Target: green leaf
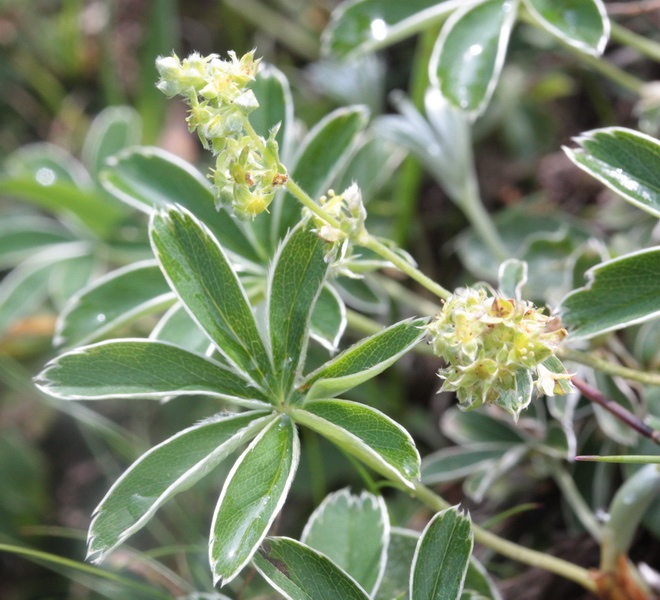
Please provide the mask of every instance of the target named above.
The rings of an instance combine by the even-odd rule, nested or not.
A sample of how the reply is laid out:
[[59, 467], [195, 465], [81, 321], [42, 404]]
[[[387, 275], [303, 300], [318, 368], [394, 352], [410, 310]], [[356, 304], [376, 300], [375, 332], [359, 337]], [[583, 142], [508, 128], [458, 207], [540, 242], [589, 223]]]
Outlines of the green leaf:
[[107, 158], [130, 146], [139, 144], [141, 137], [141, 120], [139, 114], [132, 108], [128, 106], [112, 106], [105, 109], [94, 119], [86, 136], [82, 152], [83, 159], [92, 174], [97, 177], [104, 166]]
[[[365, 106], [354, 106], [337, 109], [322, 119], [309, 133], [293, 162], [292, 177], [306, 193], [315, 199], [326, 193], [334, 180], [351, 158], [360, 141], [360, 135], [366, 126], [369, 115]], [[299, 221], [300, 211], [300, 202], [288, 196], [282, 196], [274, 209], [274, 228], [276, 239], [280, 239]]]
[[417, 343], [425, 334], [426, 319], [401, 321], [374, 335], [358, 342], [307, 376], [302, 385], [302, 389], [310, 388], [306, 396], [309, 400], [322, 397], [326, 398], [335, 396], [364, 382], [382, 372]]
[[255, 555], [253, 561], [256, 568], [272, 587], [289, 600], [368, 600], [369, 596], [350, 576], [326, 556], [317, 552], [305, 544], [289, 538], [281, 537], [268, 537]]
[[650, 320], [660, 314], [660, 247], [634, 252], [600, 264], [586, 272], [588, 285], [573, 291], [561, 301], [559, 309], [563, 323], [568, 329], [572, 339], [586, 339], [606, 332], [620, 329], [629, 325]]
[[313, 308], [310, 325], [310, 336], [332, 352], [336, 351], [340, 340], [344, 332], [346, 325], [346, 309], [344, 303], [334, 287], [326, 285], [322, 289]]
[[81, 189], [90, 189], [93, 185], [93, 181], [82, 163], [61, 147], [47, 142], [41, 142], [24, 145], [7, 157], [4, 166], [7, 173], [12, 179], [28, 179], [43, 182], [69, 184]]
[[334, 280], [333, 285], [339, 292], [341, 297], [348, 305], [356, 310], [372, 314], [385, 314], [390, 307], [389, 298], [385, 292], [374, 283], [367, 273], [362, 279], [355, 279], [348, 277], [340, 277]]
[[419, 540], [413, 561], [410, 586], [410, 597], [416, 600], [458, 600], [462, 590], [473, 545], [473, 536], [469, 517], [453, 507], [436, 514], [424, 530]]
[[327, 496], [311, 516], [306, 525], [302, 534], [301, 541], [312, 548], [321, 552], [352, 577], [372, 596], [378, 587], [383, 575], [387, 556], [389, 537], [389, 516], [382, 496], [376, 496], [365, 491], [359, 496], [352, 495], [347, 488]]
[[295, 420], [334, 442], [342, 449], [352, 454], [377, 472], [387, 477], [395, 477], [408, 487], [413, 487], [412, 479], [419, 476], [420, 456], [410, 435], [404, 428], [381, 412], [373, 408], [357, 403], [344, 400], [326, 400], [306, 402], [303, 409], [292, 410], [292, 415]]
[[207, 352], [210, 346], [210, 342], [205, 334], [192, 319], [185, 309], [180, 303], [176, 303], [165, 313], [151, 333], [149, 338], [160, 341], [169, 342], [192, 352], [203, 354]]
[[421, 479], [426, 485], [430, 485], [460, 479], [477, 472], [488, 469], [509, 450], [514, 446], [510, 443], [500, 442], [476, 442], [463, 446], [454, 446], [440, 450], [424, 457], [421, 468]]
[[[555, 356], [551, 356], [542, 363], [542, 365], [553, 373], [562, 374], [566, 374], [567, 371], [560, 359]], [[563, 394], [568, 394], [574, 391], [574, 389], [569, 380], [563, 379], [559, 379], [555, 381], [562, 387]]]
[[71, 300], [73, 296], [86, 286], [94, 276], [98, 266], [97, 258], [92, 254], [83, 254], [65, 261], [59, 261], [55, 263], [50, 275], [50, 293], [51, 301], [58, 310], [62, 310], [65, 305]]
[[292, 386], [295, 376], [302, 371], [309, 332], [310, 319], [314, 304], [323, 284], [328, 268], [324, 253], [324, 243], [317, 234], [298, 228], [291, 232], [283, 242], [275, 256], [271, 269], [268, 287], [268, 315], [271, 346], [275, 371], [280, 379], [282, 392], [287, 392]]
[[60, 315], [57, 324], [54, 341], [56, 345], [85, 344], [98, 339], [120, 326], [130, 322], [140, 316], [159, 309], [174, 302], [175, 297], [154, 260], [136, 262], [111, 272], [96, 280], [88, 287], [79, 292]]
[[505, 298], [511, 298], [519, 301], [522, 300], [522, 289], [527, 280], [527, 262], [512, 258], [505, 261], [500, 265], [498, 281], [499, 281], [499, 289]]
[[242, 226], [227, 211], [215, 209], [215, 200], [208, 181], [193, 166], [176, 156], [157, 148], [141, 147], [126, 150], [108, 160], [106, 168], [102, 170], [99, 177], [104, 188], [118, 199], [150, 215], [154, 208], [165, 208], [171, 205], [178, 204], [186, 208], [207, 225], [224, 248], [252, 263], [258, 263], [262, 260], [247, 237]]
[[269, 64], [261, 64], [251, 88], [259, 103], [259, 108], [250, 114], [250, 122], [258, 134], [267, 138], [271, 129], [281, 123], [280, 129], [276, 137], [283, 162], [287, 163], [286, 158], [289, 152], [292, 125], [294, 117], [293, 110], [293, 100], [288, 80], [284, 74], [274, 66]]
[[522, 429], [513, 425], [508, 418], [505, 420], [492, 417], [484, 412], [474, 411], [467, 412], [453, 407], [444, 413], [441, 423], [441, 428], [444, 434], [457, 444], [467, 444], [483, 442], [489, 442], [519, 444], [525, 441], [525, 436]]
[[481, 113], [485, 108], [496, 86], [506, 53], [510, 34], [516, 18], [518, 0], [487, 0], [476, 4], [470, 3], [453, 13], [443, 28], [434, 48], [429, 65], [429, 77], [433, 85], [439, 88], [443, 96], [455, 107], [476, 114]]
[[4, 216], [0, 224], [0, 269], [12, 267], [31, 256], [36, 252], [45, 247], [50, 247], [73, 241], [73, 237], [70, 232], [53, 219], [41, 217], [37, 214], [25, 214], [14, 216], [10, 215]]
[[232, 266], [223, 250], [206, 227], [185, 209], [172, 208], [154, 214], [151, 219], [150, 232], [153, 247], [162, 269], [172, 288], [195, 321], [205, 331], [221, 353], [231, 362], [250, 376], [259, 385], [271, 370], [270, 361], [245, 292]]
[[327, 54], [333, 54], [339, 57], [345, 57], [352, 54], [372, 51], [391, 45], [439, 22], [449, 12], [461, 6], [464, 0], [407, 0], [403, 3], [399, 0], [359, 0], [350, 2], [344, 2], [333, 12], [331, 21], [323, 35], [323, 51]]
[[488, 573], [481, 563], [473, 555], [470, 559], [464, 583], [464, 594], [469, 593], [476, 594], [479, 599], [488, 600], [503, 600]]
[[52, 249], [44, 250], [22, 263], [8, 274], [0, 283], [0, 336], [17, 320], [28, 315], [38, 308], [48, 294], [51, 275], [55, 264], [59, 261], [69, 261], [84, 255], [87, 249], [85, 244], [73, 242], [66, 244], [61, 244]]
[[279, 415], [250, 445], [237, 461], [226, 480], [214, 514], [209, 555], [215, 584], [223, 585], [231, 581], [253, 556], [285, 501], [299, 461], [299, 442], [296, 427], [287, 415]]
[[517, 422], [521, 412], [529, 406], [534, 391], [532, 377], [530, 370], [525, 368], [517, 369], [515, 374], [516, 386], [515, 390], [507, 390], [501, 393], [495, 402], [496, 405], [502, 408], [513, 417], [515, 423]]
[[0, 180], [0, 194], [20, 199], [31, 203], [39, 207], [61, 215], [71, 216], [92, 233], [102, 236], [108, 235], [113, 230], [123, 214], [122, 207], [113, 205], [102, 200], [97, 193], [80, 189], [66, 181], [61, 182], [46, 168], [37, 172], [35, 178], [31, 179], [26, 178], [16, 179], [4, 178]]
[[567, 155], [575, 164], [634, 205], [650, 213], [656, 217], [660, 217], [660, 142], [650, 136], [628, 129], [616, 127], [611, 127], [586, 132], [574, 140], [582, 147], [575, 149], [563, 148]]
[[249, 407], [264, 408], [266, 402], [263, 395], [233, 371], [217, 362], [170, 344], [153, 340], [136, 339], [101, 342], [66, 353], [49, 362], [36, 380], [38, 387], [47, 394], [64, 399], [82, 399], [95, 400], [111, 398], [131, 398], [158, 399], [176, 395], [208, 395]]
[[526, 7], [542, 27], [568, 44], [584, 52], [597, 56], [602, 54], [608, 41], [610, 25], [605, 8], [600, 0], [524, 0]]
[[383, 578], [375, 596], [375, 600], [408, 600], [411, 565], [419, 536], [419, 532], [413, 530], [393, 527], [391, 531], [387, 562]]
[[145, 525], [151, 518], [159, 507], [176, 494], [189, 488], [216, 467], [226, 456], [251, 439], [274, 418], [265, 411], [252, 411], [236, 415], [226, 416], [218, 415], [186, 429], [159, 444], [140, 457], [114, 484], [95, 510], [88, 537], [88, 558], [97, 563], [102, 562], [108, 553]]

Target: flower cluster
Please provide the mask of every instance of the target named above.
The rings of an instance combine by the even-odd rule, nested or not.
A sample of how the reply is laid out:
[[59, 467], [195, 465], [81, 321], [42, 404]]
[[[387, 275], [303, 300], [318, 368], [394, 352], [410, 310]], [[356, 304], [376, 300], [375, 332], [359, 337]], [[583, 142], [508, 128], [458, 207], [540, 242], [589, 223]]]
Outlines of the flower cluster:
[[288, 178], [286, 170], [280, 162], [275, 128], [266, 140], [255, 134], [247, 119], [249, 114], [259, 106], [254, 93], [246, 87], [254, 80], [259, 62], [251, 51], [239, 59], [234, 52], [229, 52], [229, 60], [222, 60], [215, 54], [203, 57], [196, 53], [181, 61], [176, 55], [157, 58], [156, 65], [161, 77], [157, 87], [169, 97], [181, 95], [191, 108], [187, 120], [191, 132], [196, 131], [204, 146], [212, 151], [216, 157], [212, 178], [217, 205], [231, 204], [239, 218], [252, 218], [267, 209], [279, 187], [285, 184]]
[[558, 318], [545, 315], [528, 302], [491, 296], [483, 289], [461, 288], [445, 302], [442, 310], [428, 326], [435, 353], [446, 360], [447, 366], [438, 373], [445, 380], [441, 390], [456, 391], [462, 407], [473, 408], [488, 402], [498, 404], [516, 417], [522, 408], [526, 407], [531, 397], [533, 374], [539, 392], [549, 395], [565, 393], [560, 381], [570, 379], [571, 375], [564, 373], [555, 373], [542, 364], [553, 355], [559, 344], [567, 335]]
[[341, 194], [337, 195], [334, 190], [329, 190], [327, 195], [320, 196], [319, 202], [325, 214], [334, 220], [334, 225], [314, 214], [308, 209], [304, 210], [305, 217], [313, 222], [316, 231], [321, 239], [327, 243], [326, 250], [326, 256], [336, 272], [352, 277], [357, 276], [348, 266], [350, 260], [357, 257], [352, 255], [353, 245], [364, 245], [370, 237], [365, 227], [366, 211], [358, 185], [354, 183]]

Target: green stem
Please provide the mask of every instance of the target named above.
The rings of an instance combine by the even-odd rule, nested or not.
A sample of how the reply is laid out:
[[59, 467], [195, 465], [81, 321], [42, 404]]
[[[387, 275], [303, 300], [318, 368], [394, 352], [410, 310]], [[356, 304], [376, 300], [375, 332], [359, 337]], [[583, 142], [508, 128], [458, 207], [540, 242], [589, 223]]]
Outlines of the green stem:
[[636, 50], [641, 54], [649, 58], [660, 62], [660, 44], [648, 38], [635, 33], [626, 28], [621, 26], [614, 22], [611, 22], [611, 37], [621, 44], [626, 45]]
[[654, 372], [646, 372], [612, 363], [591, 353], [583, 352], [562, 346], [557, 352], [559, 358], [579, 363], [593, 368], [607, 374], [620, 377], [649, 385], [660, 386], [660, 373]]
[[[549, 571], [573, 581], [581, 585], [590, 591], [595, 592], [596, 588], [594, 583], [587, 570], [571, 563], [544, 553], [532, 550], [506, 540], [476, 525], [472, 525], [476, 541], [501, 554], [517, 561]], [[414, 490], [413, 495], [424, 504], [436, 512], [447, 508], [451, 505], [440, 496], [419, 482], [414, 482]], [[348, 322], [351, 327], [368, 334], [376, 333], [382, 329], [381, 325], [372, 320], [352, 311], [347, 311]], [[426, 354], [433, 354], [431, 347], [420, 343], [415, 349]]]
[[[587, 570], [572, 563], [556, 557], [524, 547], [504, 539], [474, 524], [472, 526], [475, 541], [493, 550], [502, 555], [522, 563], [554, 573], [577, 583], [591, 592], [597, 592], [595, 583]], [[437, 512], [447, 508], [451, 505], [440, 496], [419, 482], [415, 482], [414, 496], [428, 507]]]
[[472, 226], [478, 236], [498, 260], [502, 262], [509, 258], [509, 254], [488, 212], [486, 211], [479, 193], [475, 174], [466, 175], [466, 188], [462, 196], [458, 201], [458, 204], [465, 214]]
[[[415, 267], [394, 252], [373, 236], [369, 235], [368, 237], [361, 245], [373, 251], [393, 264], [403, 272], [422, 285], [427, 289], [442, 299], [447, 299], [452, 293], [425, 275]], [[293, 180], [289, 179], [285, 185], [288, 191], [294, 196], [306, 207], [312, 212], [336, 229], [340, 229], [340, 223], [320, 206]]]
[[398, 255], [373, 236], [369, 236], [363, 246], [375, 252], [393, 264], [400, 270], [408, 275], [427, 289], [442, 299], [446, 299], [451, 296], [451, 292], [435, 282], [416, 268], [407, 261]]
[[225, 4], [237, 12], [260, 31], [264, 31], [290, 50], [302, 57], [310, 61], [318, 59], [319, 47], [318, 36], [296, 24], [268, 5], [271, 3], [266, 3], [259, 0], [224, 0]]
[[[405, 159], [396, 182], [393, 201], [398, 208], [396, 222], [394, 226], [393, 238], [399, 246], [404, 247], [407, 243], [413, 227], [413, 220], [418, 200], [423, 172], [422, 168], [416, 157], [410, 155]], [[418, 110], [422, 109], [424, 102], [424, 97], [428, 84], [428, 66], [433, 48], [439, 32], [440, 25], [426, 29], [420, 36], [411, 68], [410, 91], [411, 100]]]
[[564, 497], [577, 517], [585, 528], [598, 543], [602, 536], [601, 528], [593, 513], [580, 493], [573, 479], [569, 474], [557, 460], [551, 459], [548, 461], [555, 481], [561, 490]]
[[[581, 61], [630, 92], [638, 95], [645, 84], [642, 80], [626, 72], [607, 61], [597, 57], [590, 55], [569, 44], [560, 37], [552, 35], [556, 41], [566, 50], [575, 56]], [[519, 12], [521, 20], [542, 30], [547, 32], [546, 28], [524, 9]]]
[[52, 554], [19, 546], [7, 544], [0, 544], [0, 551], [4, 551], [23, 556], [34, 561], [44, 561], [48, 564], [52, 564], [74, 569], [97, 577], [118, 583], [136, 591], [161, 600], [171, 600], [172, 596], [168, 594], [108, 571], [69, 559]]

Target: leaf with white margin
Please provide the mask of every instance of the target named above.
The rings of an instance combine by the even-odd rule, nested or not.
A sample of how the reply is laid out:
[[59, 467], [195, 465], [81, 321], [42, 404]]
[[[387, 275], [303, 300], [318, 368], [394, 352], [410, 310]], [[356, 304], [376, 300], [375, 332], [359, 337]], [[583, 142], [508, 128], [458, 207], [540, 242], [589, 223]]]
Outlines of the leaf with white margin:
[[454, 506], [436, 514], [423, 531], [417, 545], [411, 569], [410, 598], [417, 600], [458, 600], [461, 594], [468, 567], [473, 545], [473, 537], [470, 519]]
[[88, 559], [100, 564], [110, 552], [147, 523], [159, 507], [176, 494], [189, 488], [216, 467], [224, 458], [253, 437], [276, 417], [265, 411], [254, 411], [228, 416], [219, 415], [203, 421], [178, 433], [154, 447], [143, 455], [116, 481], [94, 512], [88, 535]]
[[425, 335], [427, 319], [408, 319], [395, 324], [372, 336], [365, 338], [341, 353], [308, 375], [300, 386], [302, 390], [308, 389], [306, 399], [326, 398], [335, 396], [372, 378], [383, 371], [414, 346]]
[[499, 289], [505, 298], [511, 298], [520, 301], [522, 300], [522, 289], [527, 281], [528, 266], [526, 261], [522, 261], [514, 258], [510, 258], [503, 262], [500, 266], [498, 275]]
[[268, 537], [255, 555], [253, 561], [255, 567], [271, 586], [289, 600], [369, 600], [369, 597], [357, 582], [325, 555], [296, 540], [283, 537]]
[[235, 463], [226, 480], [214, 513], [211, 529], [209, 556], [215, 584], [225, 585], [231, 581], [254, 555], [285, 501], [298, 465], [300, 448], [298, 436], [295, 425], [287, 415], [280, 415], [256, 437]]
[[511, 32], [517, 16], [518, 0], [486, 0], [476, 4], [468, 3], [450, 16], [443, 28], [434, 48], [429, 64], [429, 80], [452, 105], [474, 115], [482, 113], [495, 90], [504, 61]]
[[310, 334], [313, 339], [332, 352], [336, 351], [347, 324], [345, 304], [334, 287], [325, 284], [315, 303], [311, 318], [310, 325], [311, 329]]
[[558, 309], [564, 324], [567, 328], [571, 339], [586, 339], [631, 325], [648, 321], [660, 315], [660, 245], [652, 248], [638, 251], [601, 263], [586, 273], [588, 285], [573, 291], [563, 298]]
[[389, 518], [383, 498], [364, 491], [359, 496], [351, 494], [347, 488], [327, 496], [311, 515], [303, 531], [301, 538], [302, 542], [326, 555], [338, 566], [351, 576], [372, 596], [378, 588], [383, 575], [388, 554], [389, 534], [390, 529]]
[[324, 283], [328, 269], [324, 251], [325, 242], [315, 233], [299, 227], [290, 232], [282, 242], [276, 253], [269, 273], [267, 299], [268, 328], [270, 333], [270, 346], [272, 354], [275, 376], [280, 381], [280, 390], [286, 394], [291, 388], [296, 376], [303, 369], [310, 329], [309, 324], [314, 305]]
[[405, 0], [354, 0], [342, 2], [333, 12], [331, 20], [323, 35], [323, 53], [344, 57], [359, 53], [371, 52], [386, 47], [413, 35], [440, 22], [446, 14], [462, 5], [465, 0]]
[[524, 0], [526, 7], [534, 18], [540, 23], [542, 27], [569, 45], [594, 56], [599, 56], [603, 53], [609, 37], [610, 23], [605, 7], [600, 0]]
[[[164, 314], [150, 334], [149, 339], [167, 342], [174, 344], [189, 351], [209, 356], [215, 348], [210, 343], [207, 337], [192, 319], [182, 305], [177, 302]], [[217, 353], [213, 360], [219, 361]]]
[[155, 260], [147, 260], [131, 264], [111, 272], [97, 279], [81, 290], [72, 298], [58, 318], [54, 341], [56, 345], [86, 344], [104, 336], [113, 330], [143, 315], [160, 309], [173, 303], [175, 296], [162, 274]]
[[0, 336], [18, 320], [32, 313], [44, 300], [48, 295], [51, 276], [55, 265], [74, 260], [86, 255], [89, 250], [86, 243], [81, 242], [61, 243], [52, 248], [42, 250], [17, 266], [5, 277], [0, 282]]
[[660, 141], [645, 134], [621, 127], [610, 127], [586, 132], [574, 139], [581, 147], [577, 149], [563, 148], [568, 157], [580, 168], [585, 171], [632, 204], [656, 217], [660, 217]]
[[378, 410], [362, 404], [345, 400], [324, 399], [316, 401], [306, 402], [303, 409], [295, 409], [290, 413], [294, 419], [335, 443], [343, 450], [353, 455], [377, 472], [388, 478], [395, 478], [409, 488], [414, 488], [412, 480], [419, 476], [420, 458], [413, 439], [403, 427]]
[[182, 395], [208, 395], [251, 408], [268, 408], [266, 397], [237, 373], [222, 364], [169, 343], [143, 339], [124, 339], [107, 341], [79, 348], [59, 356], [49, 362], [35, 381], [38, 387], [47, 394], [63, 399], [80, 400], [98, 400], [111, 398], [158, 399]]
[[252, 378], [255, 385], [265, 386], [267, 377], [272, 373], [270, 357], [256, 323], [255, 317], [245, 291], [229, 258], [208, 228], [191, 213], [182, 207], [171, 207], [152, 214], [150, 226], [151, 243], [164, 275], [193, 320], [204, 330], [220, 352], [232, 364]]
[[121, 201], [148, 214], [157, 209], [178, 204], [189, 210], [209, 228], [225, 249], [237, 256], [254, 264], [260, 264], [263, 259], [246, 235], [244, 226], [224, 210], [216, 210], [210, 183], [201, 173], [190, 164], [177, 156], [158, 148], [148, 147], [133, 147], [125, 150], [108, 159], [106, 167], [99, 174], [100, 183], [108, 192]]

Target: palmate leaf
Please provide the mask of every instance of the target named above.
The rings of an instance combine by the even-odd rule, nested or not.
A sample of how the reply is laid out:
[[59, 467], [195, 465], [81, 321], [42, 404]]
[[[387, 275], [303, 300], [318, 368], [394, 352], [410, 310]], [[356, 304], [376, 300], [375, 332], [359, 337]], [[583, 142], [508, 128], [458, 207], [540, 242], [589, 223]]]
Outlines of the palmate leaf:
[[417, 600], [458, 600], [461, 594], [473, 545], [473, 536], [469, 517], [453, 507], [436, 514], [423, 531], [416, 548], [411, 571], [410, 590], [410, 598]]
[[350, 576], [326, 556], [304, 544], [293, 539], [281, 537], [271, 537], [266, 539], [252, 561], [255, 566], [268, 583], [286, 598], [292, 600], [368, 600], [369, 596]]
[[474, 114], [479, 114], [484, 110], [496, 86], [504, 62], [510, 34], [516, 19], [518, 0], [486, 0], [476, 4], [470, 3], [453, 13], [443, 28], [434, 49], [429, 65], [429, 76], [432, 83], [453, 106]]
[[59, 316], [56, 328], [54, 343], [58, 345], [85, 344], [100, 338], [120, 326], [146, 313], [160, 309], [174, 302], [175, 296], [162, 274], [155, 260], [137, 262], [116, 270], [96, 280], [77, 294]]
[[252, 411], [236, 415], [213, 417], [182, 431], [154, 447], [137, 460], [115, 483], [95, 510], [88, 537], [88, 558], [97, 563], [102, 562], [107, 554], [146, 524], [160, 506], [177, 493], [189, 488], [216, 466], [229, 454], [248, 441], [276, 417], [265, 411]]
[[256, 324], [255, 318], [245, 292], [232, 265], [219, 244], [207, 228], [185, 209], [173, 207], [154, 214], [151, 220], [150, 233], [153, 248], [165, 276], [194, 321], [204, 330], [223, 356], [252, 379], [255, 385], [262, 386], [272, 371], [269, 356]]
[[193, 353], [168, 343], [152, 340], [134, 339], [102, 342], [77, 349], [59, 356], [49, 363], [36, 379], [37, 386], [47, 394], [64, 399], [76, 399], [97, 400], [110, 398], [159, 399], [177, 395], [209, 395], [249, 407], [263, 408], [269, 406], [264, 395], [234, 371], [218, 362]]
[[309, 330], [310, 318], [316, 299], [320, 292], [328, 269], [324, 254], [324, 241], [316, 234], [298, 227], [286, 237], [275, 256], [268, 284], [268, 317], [271, 346], [276, 377], [280, 380], [281, 391], [285, 393], [289, 391], [296, 375], [301, 371], [305, 356]]
[[209, 556], [215, 584], [223, 585], [231, 581], [252, 557], [261, 543], [286, 498], [298, 465], [299, 457], [299, 442], [296, 427], [287, 415], [279, 415], [250, 445], [236, 462], [226, 480], [213, 517]]
[[376, 496], [365, 491], [360, 496], [352, 495], [347, 488], [327, 496], [312, 514], [303, 531], [301, 541], [312, 548], [321, 552], [352, 577], [372, 596], [377, 589], [383, 576], [388, 553], [390, 527], [388, 513], [382, 496]]
[[374, 377], [392, 364], [419, 341], [425, 334], [426, 318], [415, 320], [405, 320], [395, 324], [372, 336], [362, 340], [338, 355], [307, 376], [301, 385], [301, 389], [307, 389], [307, 399], [324, 398], [333, 397]]
[[334, 442], [342, 449], [352, 454], [377, 472], [387, 477], [394, 477], [408, 487], [413, 487], [412, 479], [419, 476], [420, 457], [413, 440], [408, 432], [397, 423], [376, 409], [350, 401], [324, 399], [305, 403], [303, 409], [294, 409], [291, 414], [295, 420]]

